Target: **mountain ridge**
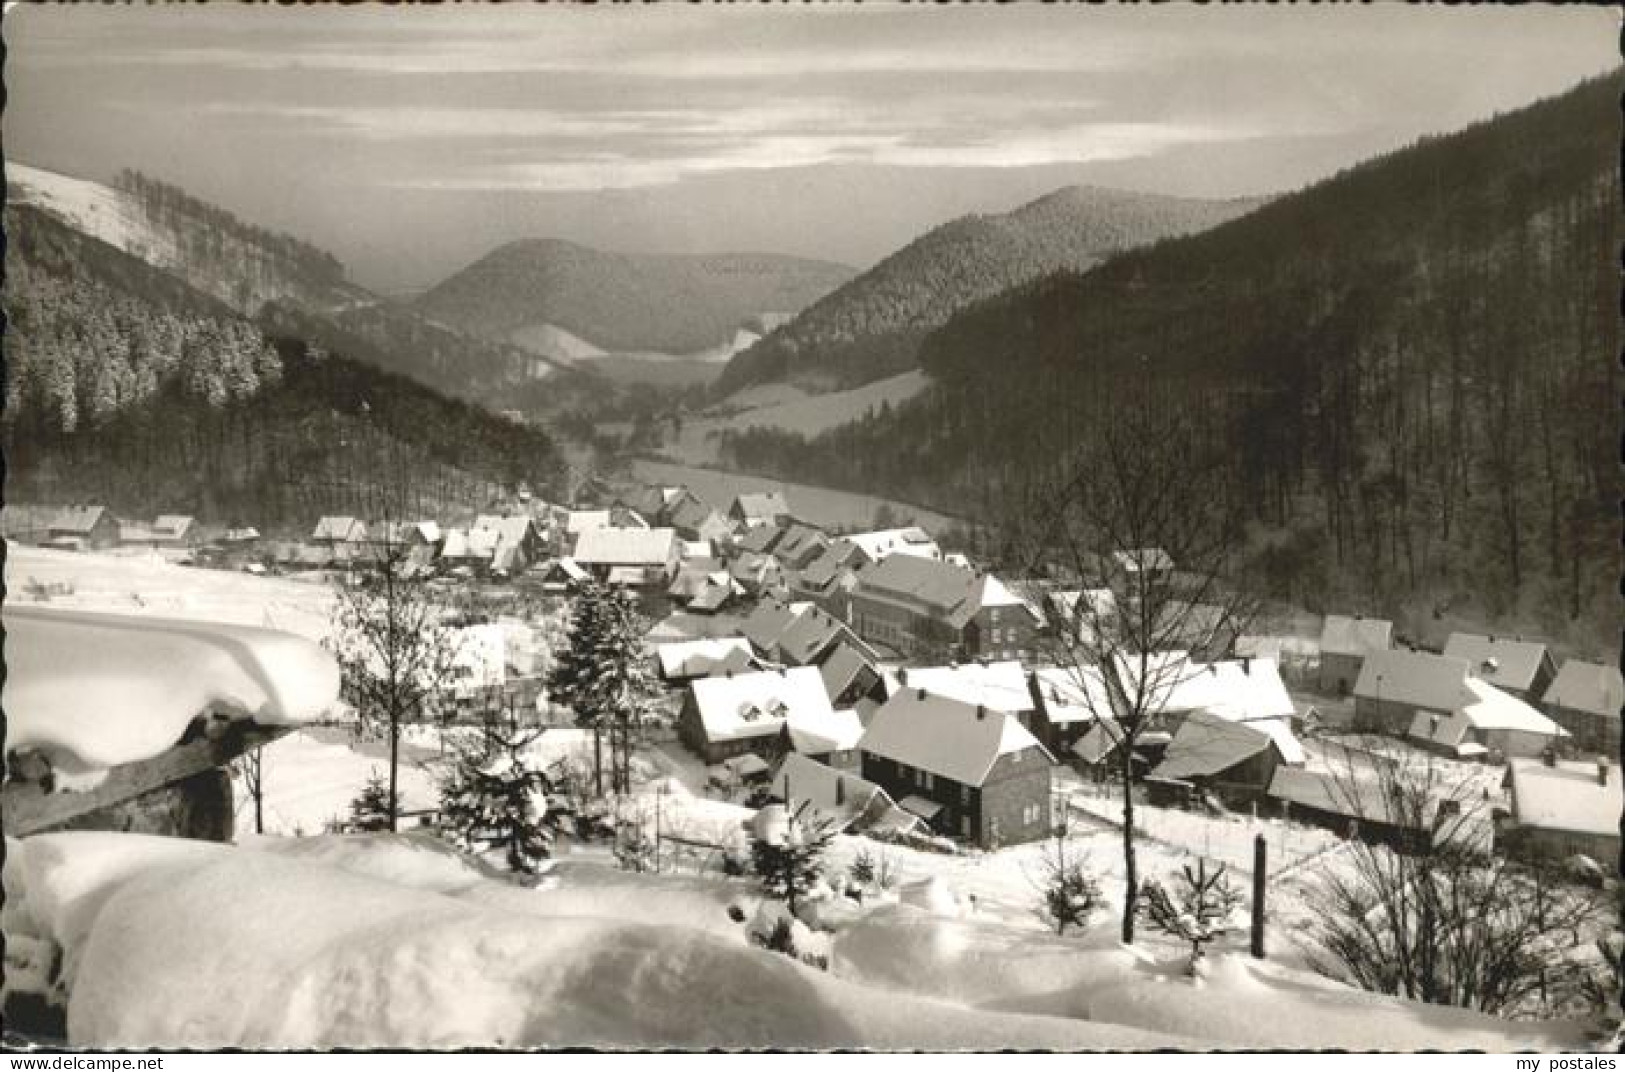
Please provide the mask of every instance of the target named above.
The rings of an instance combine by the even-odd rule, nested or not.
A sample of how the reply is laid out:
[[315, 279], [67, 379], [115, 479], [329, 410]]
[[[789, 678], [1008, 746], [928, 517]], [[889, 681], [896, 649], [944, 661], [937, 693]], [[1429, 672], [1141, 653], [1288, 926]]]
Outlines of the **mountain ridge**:
[[716, 385], [717, 394], [728, 395], [750, 384], [785, 380], [817, 391], [850, 388], [914, 368], [923, 337], [959, 309], [1022, 282], [1061, 268], [1087, 268], [1124, 249], [1218, 223], [1255, 208], [1263, 199], [1248, 198], [1208, 201], [1077, 184], [1061, 187], [1004, 213], [961, 215], [926, 232], [824, 298], [733, 360]]

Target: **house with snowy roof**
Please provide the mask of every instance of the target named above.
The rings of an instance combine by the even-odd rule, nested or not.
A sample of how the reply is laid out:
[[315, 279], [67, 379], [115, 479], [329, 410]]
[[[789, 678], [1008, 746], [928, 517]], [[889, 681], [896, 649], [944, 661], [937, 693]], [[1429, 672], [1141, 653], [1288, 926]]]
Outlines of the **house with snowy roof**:
[[1620, 817], [1625, 811], [1625, 800], [1619, 766], [1601, 758], [1594, 763], [1521, 759], [1511, 760], [1503, 784], [1508, 796], [1510, 814], [1497, 827], [1497, 845], [1510, 856], [1538, 863], [1564, 863], [1577, 855], [1586, 856], [1612, 873], [1621, 852]]
[[903, 808], [926, 822], [933, 830], [986, 848], [1036, 840], [1050, 834], [1051, 754], [1012, 715], [911, 688], [901, 689], [876, 710], [859, 743], [862, 776], [886, 790]]
[[[1063, 760], [1074, 756], [1074, 746], [1102, 720], [1112, 721], [1113, 709], [1101, 671], [1095, 666], [1078, 667], [1054, 667], [1038, 669], [1030, 675], [1029, 685], [1033, 700], [1033, 710], [1026, 725], [1054, 755]], [[1100, 746], [1115, 742], [1108, 737], [1097, 741]], [[1102, 755], [1093, 755], [1093, 763], [1099, 763]]]
[[1464, 813], [1456, 800], [1430, 800], [1425, 808], [1387, 791], [1380, 779], [1283, 765], [1273, 773], [1266, 795], [1284, 818], [1313, 825], [1372, 844], [1386, 845], [1402, 853], [1428, 852], [1436, 842], [1445, 841], [1468, 850], [1486, 854], [1493, 849], [1495, 830], [1487, 814]]
[[853, 709], [843, 709], [794, 711], [785, 721], [782, 744], [785, 751], [801, 755], [838, 770], [855, 771], [858, 767], [857, 746], [864, 732], [862, 721]]
[[1444, 648], [1444, 655], [1465, 660], [1471, 674], [1525, 701], [1539, 703], [1556, 675], [1555, 665], [1546, 645], [1512, 638], [1457, 632], [1451, 634]]
[[86, 504], [67, 507], [57, 511], [48, 524], [45, 535], [45, 546], [72, 550], [103, 549], [115, 546], [120, 540], [120, 527], [118, 519], [103, 506]]
[[748, 672], [756, 666], [750, 643], [742, 637], [704, 638], [688, 641], [660, 644], [656, 646], [655, 655], [661, 678], [668, 682], [677, 683], [720, 674]]
[[727, 516], [736, 523], [752, 528], [762, 525], [774, 524], [790, 515], [790, 510], [783, 491], [740, 493], [731, 505]]
[[1448, 715], [1422, 710], [1415, 713], [1406, 737], [1419, 745], [1458, 759], [1480, 761], [1497, 757], [1534, 757], [1556, 748], [1568, 734], [1555, 722], [1526, 702], [1480, 678], [1468, 675], [1463, 683], [1471, 698]]
[[339, 557], [346, 557], [346, 547], [352, 552], [367, 541], [367, 527], [365, 522], [353, 517], [341, 515], [328, 515], [320, 518], [308, 542], [328, 547]]
[[778, 559], [786, 574], [790, 574], [807, 566], [831, 546], [830, 538], [819, 528], [799, 521], [787, 521], [784, 534], [774, 547], [772, 554]]
[[673, 529], [667, 528], [646, 529], [606, 528], [590, 528], [579, 535], [573, 557], [575, 562], [609, 585], [627, 587], [667, 587], [676, 573], [680, 559], [680, 544]]
[[816, 668], [804, 667], [789, 669], [734, 673], [695, 679], [689, 685], [678, 721], [678, 738], [709, 765], [748, 753], [763, 757], [777, 756], [785, 724], [793, 713], [802, 718], [831, 718], [833, 713]]
[[570, 557], [547, 560], [539, 570], [539, 582], [543, 592], [562, 593], [579, 590], [583, 585], [592, 581], [592, 575]]
[[772, 798], [785, 804], [792, 814], [802, 814], [806, 819], [827, 824], [836, 832], [856, 833], [923, 834], [926, 828], [918, 818], [902, 810], [883, 789], [848, 769], [836, 769], [802, 754], [789, 752], [773, 775], [769, 791]]
[[777, 559], [768, 554], [750, 551], [745, 551], [738, 554], [728, 565], [729, 576], [748, 594], [757, 596], [780, 590], [783, 583], [783, 570]]
[[1014, 659], [1027, 656], [1034, 647], [1040, 620], [1035, 609], [991, 574], [967, 570], [945, 562], [909, 555], [893, 555], [860, 569], [846, 601], [846, 619], [860, 637], [905, 656], [922, 657]]
[[1301, 745], [1285, 724], [1277, 720], [1240, 722], [1199, 710], [1186, 715], [1148, 779], [1154, 798], [1173, 788], [1176, 796], [1210, 792], [1231, 806], [1240, 807], [1263, 799], [1278, 767], [1304, 765], [1306, 758]]
[[1619, 667], [1568, 659], [1545, 692], [1543, 705], [1547, 715], [1571, 734], [1571, 745], [1577, 749], [1612, 756], [1619, 755], [1621, 740], [1621, 710], [1625, 703], [1625, 684]]
[[339, 710], [340, 673], [333, 656], [312, 641], [268, 628], [7, 605], [3, 608], [7, 670], [3, 700], [7, 718], [8, 779], [0, 793], [0, 813], [7, 838], [66, 828], [123, 831], [229, 841], [234, 835], [231, 761], [304, 723], [329, 717]]
[[494, 572], [514, 575], [543, 560], [547, 551], [546, 537], [533, 518], [526, 514], [507, 515], [483, 515], [475, 519], [469, 531], [491, 533], [492, 547], [490, 567]]
[[856, 570], [869, 561], [858, 547], [841, 538], [833, 542], [809, 563], [787, 575], [786, 584], [792, 598], [814, 602], [835, 613], [841, 613], [847, 593], [856, 585]]
[[898, 670], [899, 685], [904, 688], [923, 689], [930, 693], [1012, 715], [1030, 730], [1035, 704], [1026, 670], [1015, 660], [976, 661], [931, 667], [909, 667]]
[[1467, 688], [1468, 663], [1463, 659], [1423, 652], [1396, 649], [1369, 653], [1354, 686], [1355, 707], [1354, 726], [1358, 730], [1385, 732], [1396, 736], [1407, 733], [1419, 712], [1447, 717], [1476, 698]]
[[917, 526], [845, 534], [837, 541], [859, 549], [868, 562], [878, 562], [894, 554], [904, 554], [933, 559], [943, 558], [940, 546], [924, 529]]
[[1176, 568], [1173, 558], [1162, 548], [1140, 548], [1114, 551], [1109, 557], [1108, 563], [1117, 577], [1130, 584], [1137, 583], [1143, 578], [1152, 579], [1166, 579]]
[[1319, 687], [1321, 691], [1333, 695], [1346, 695], [1352, 691], [1367, 657], [1374, 652], [1390, 650], [1392, 643], [1393, 623], [1387, 619], [1340, 615], [1328, 615], [1324, 621], [1320, 640]]
[[843, 637], [823, 658], [818, 667], [831, 703], [838, 708], [850, 707], [859, 711], [860, 716], [885, 700], [888, 694], [884, 677], [871, 651], [865, 646]]
[[716, 509], [686, 489], [682, 489], [679, 496], [668, 504], [660, 516], [661, 522], [675, 529], [682, 540], [711, 542], [724, 540], [731, 535], [732, 527], [728, 520]]

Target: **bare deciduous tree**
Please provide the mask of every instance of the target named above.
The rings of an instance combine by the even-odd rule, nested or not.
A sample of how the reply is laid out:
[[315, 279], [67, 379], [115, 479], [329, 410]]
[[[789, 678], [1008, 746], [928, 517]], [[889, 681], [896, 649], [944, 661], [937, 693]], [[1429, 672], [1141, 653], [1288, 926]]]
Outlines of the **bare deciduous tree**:
[[391, 832], [399, 809], [399, 744], [402, 725], [428, 716], [451, 684], [460, 646], [450, 619], [452, 609], [394, 531], [388, 514], [381, 523], [383, 536], [372, 543], [370, 552], [338, 590], [330, 646], [340, 665], [347, 697], [357, 710], [363, 725], [385, 730], [388, 742], [388, 800]]
[[1329, 781], [1343, 808], [1369, 829], [1346, 845], [1339, 866], [1325, 869], [1312, 896], [1316, 969], [1366, 989], [1436, 1004], [1459, 1006], [1501, 1015], [1548, 1010], [1564, 1002], [1570, 974], [1559, 970], [1563, 959], [1584, 946], [1599, 909], [1599, 896], [1548, 868], [1521, 864], [1492, 852], [1493, 829], [1481, 789], [1440, 763], [1401, 756], [1365, 764], [1345, 756]]
[[1144, 387], [1047, 475], [1034, 476], [1009, 510], [1004, 553], [1029, 575], [1050, 581], [1052, 617], [1041, 643], [1043, 653], [1071, 676], [1076, 701], [1116, 744], [1110, 758], [1124, 799], [1123, 850], [1125, 869], [1122, 938], [1133, 942], [1139, 881], [1135, 852], [1134, 811], [1135, 754], [1144, 734], [1162, 728], [1165, 707], [1177, 688], [1197, 672], [1195, 659], [1225, 657], [1256, 615], [1257, 602], [1240, 587], [1245, 545], [1240, 514], [1227, 493], [1232, 484], [1204, 441], [1201, 427]]

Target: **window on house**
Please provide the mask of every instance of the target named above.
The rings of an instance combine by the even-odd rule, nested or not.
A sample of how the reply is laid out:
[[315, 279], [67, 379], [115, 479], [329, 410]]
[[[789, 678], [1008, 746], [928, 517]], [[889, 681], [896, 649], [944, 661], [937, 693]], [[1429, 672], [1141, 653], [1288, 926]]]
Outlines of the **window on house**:
[[961, 817], [960, 824], [962, 836], [969, 838], [973, 836], [972, 822], [970, 816], [966, 815]]
[[970, 807], [972, 800], [972, 794], [971, 787], [967, 785], [961, 785], [961, 792], [960, 796], [962, 805], [966, 807]]
[[928, 772], [920, 770], [916, 772], [916, 786], [921, 789], [930, 790], [933, 786], [933, 776]]

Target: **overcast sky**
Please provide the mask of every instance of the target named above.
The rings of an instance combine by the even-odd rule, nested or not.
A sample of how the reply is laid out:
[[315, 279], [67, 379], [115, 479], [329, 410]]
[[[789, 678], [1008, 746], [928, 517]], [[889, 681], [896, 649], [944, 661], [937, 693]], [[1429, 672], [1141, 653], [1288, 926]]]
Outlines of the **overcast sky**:
[[390, 288], [429, 283], [513, 237], [560, 236], [607, 248], [656, 251], [771, 250], [867, 265], [934, 224], [965, 211], [1000, 211], [1075, 180], [1206, 197], [1290, 190], [1366, 157], [1556, 93], [1617, 63], [1618, 15], [1606, 8], [1224, 7], [903, 7], [868, 4], [434, 8], [17, 7], [7, 14], [5, 149], [11, 158], [99, 180], [128, 165], [177, 183], [254, 221], [290, 230], [336, 252], [360, 282]]

